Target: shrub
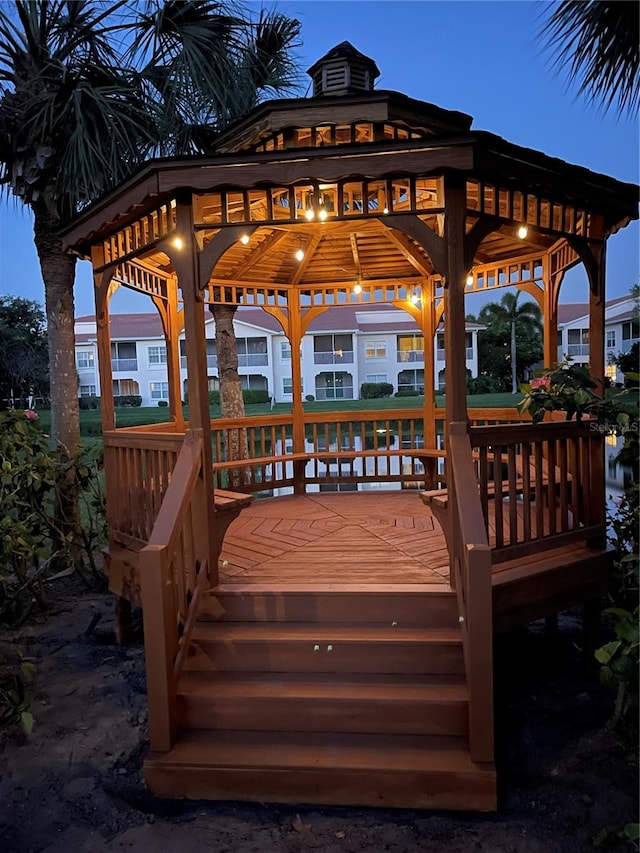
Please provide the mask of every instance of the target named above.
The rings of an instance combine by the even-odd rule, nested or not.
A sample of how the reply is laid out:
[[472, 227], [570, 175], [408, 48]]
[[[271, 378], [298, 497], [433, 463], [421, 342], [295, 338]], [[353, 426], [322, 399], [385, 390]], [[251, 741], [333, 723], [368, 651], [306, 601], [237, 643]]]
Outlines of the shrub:
[[380, 382], [376, 383], [362, 383], [360, 390], [360, 399], [372, 399], [390, 397], [393, 393], [393, 384], [386, 382]]
[[158, 400], [157, 404], [159, 408], [160, 407], [168, 407], [168, 401], [164, 400]]
[[[104, 577], [95, 562], [95, 553], [104, 540], [104, 503], [99, 474], [101, 467], [101, 451], [94, 447], [90, 450], [82, 449], [72, 456], [63, 446], [51, 448], [48, 437], [39, 430], [36, 412], [11, 410], [0, 413], [0, 504], [3, 509], [0, 519], [0, 623], [19, 624], [25, 620], [34, 606], [44, 607], [43, 580], [53, 560], [72, 565], [87, 579], [97, 580]], [[79, 496], [80, 518], [66, 518], [63, 497], [70, 490]]]
[[82, 410], [95, 410], [99, 409], [99, 398], [93, 395], [91, 396], [87, 396], [79, 397], [79, 408]]
[[488, 394], [499, 393], [504, 390], [504, 384], [499, 378], [482, 375], [477, 377], [469, 377], [467, 380], [467, 393], [471, 395], [480, 394]]
[[261, 404], [268, 403], [270, 399], [267, 389], [248, 389], [243, 391], [243, 399], [246, 404]]
[[211, 405], [220, 405], [220, 391], [209, 391], [208, 396], [210, 406]]
[[140, 407], [142, 403], [142, 399], [141, 395], [116, 395], [114, 398], [114, 406], [119, 407]]
[[311, 394], [307, 394], [304, 399], [308, 402], [314, 402], [315, 400], [315, 396]]
[[394, 396], [399, 398], [406, 397], [420, 396], [420, 392], [416, 389], [399, 389]]
[[2, 642], [0, 646], [0, 730], [18, 724], [26, 734], [30, 734], [33, 726], [33, 717], [29, 709], [31, 701], [31, 686], [35, 673], [35, 667], [31, 660], [24, 657], [21, 649], [14, 645]]

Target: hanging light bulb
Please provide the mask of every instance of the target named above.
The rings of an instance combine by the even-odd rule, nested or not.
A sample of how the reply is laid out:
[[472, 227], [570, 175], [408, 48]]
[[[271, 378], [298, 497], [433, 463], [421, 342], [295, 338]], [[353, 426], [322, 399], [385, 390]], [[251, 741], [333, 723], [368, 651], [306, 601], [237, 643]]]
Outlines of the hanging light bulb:
[[523, 225], [521, 225], [518, 230], [517, 234], [520, 239], [524, 239], [526, 238], [528, 234], [528, 230], [527, 226]]
[[240, 242], [245, 245], [249, 244], [250, 239], [249, 235], [245, 234], [243, 234], [240, 239]]
[[389, 211], [388, 207], [384, 207], [382, 212], [383, 212], [384, 215], [386, 215], [390, 212]]
[[305, 217], [308, 221], [312, 221], [315, 217], [315, 213], [313, 209], [312, 208], [308, 208], [305, 213]]
[[471, 274], [469, 274], [466, 279], [466, 285], [470, 287], [473, 285], [473, 280], [474, 282], [473, 275]]
[[324, 221], [327, 219], [327, 215], [328, 215], [326, 210], [323, 206], [318, 213], [318, 217], [320, 221]]
[[303, 249], [300, 246], [295, 253], [295, 257], [297, 261], [301, 262], [304, 258], [305, 254]]
[[184, 244], [183, 240], [179, 237], [175, 237], [172, 242], [172, 243], [175, 248], [179, 250], [183, 248]]
[[362, 293], [362, 286], [360, 283], [356, 283], [353, 288], [353, 293], [358, 294]]
[[409, 300], [412, 304], [416, 305], [419, 301], [419, 297], [418, 293], [414, 290], [413, 290], [410, 295]]

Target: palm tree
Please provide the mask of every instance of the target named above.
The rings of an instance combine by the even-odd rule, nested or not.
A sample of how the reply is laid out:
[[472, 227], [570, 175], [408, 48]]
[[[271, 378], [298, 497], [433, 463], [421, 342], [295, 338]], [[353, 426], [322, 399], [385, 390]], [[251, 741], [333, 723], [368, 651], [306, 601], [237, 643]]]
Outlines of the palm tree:
[[63, 253], [56, 229], [83, 206], [123, 179], [149, 156], [205, 152], [217, 134], [270, 91], [282, 91], [296, 81], [290, 51], [299, 34], [299, 23], [277, 13], [261, 14], [257, 23], [241, 16], [239, 8], [218, 0], [154, 0], [136, 7], [122, 1], [105, 5], [97, 0], [16, 0], [10, 5], [0, 4], [0, 184], [32, 209], [34, 221], [34, 236], [44, 282], [50, 357], [53, 437], [72, 450], [80, 442], [76, 371], [74, 361], [74, 301], [75, 258]]
[[478, 316], [478, 322], [487, 326], [490, 330], [494, 338], [507, 337], [509, 341], [512, 393], [517, 394], [519, 389], [518, 376], [518, 339], [525, 336], [530, 337], [532, 332], [541, 340], [542, 330], [542, 316], [538, 305], [529, 301], [518, 304], [522, 291], [514, 293], [506, 292], [499, 303], [491, 302], [484, 305]]
[[636, 114], [640, 101], [640, 50], [638, 36], [640, 28], [640, 5], [636, 2], [584, 0], [565, 0], [561, 3], [548, 3], [549, 14], [540, 32], [546, 47], [552, 54], [554, 67], [563, 69], [568, 66], [569, 83], [577, 83], [579, 94], [586, 94], [589, 100], [601, 104], [605, 111], [614, 105], [619, 113]]

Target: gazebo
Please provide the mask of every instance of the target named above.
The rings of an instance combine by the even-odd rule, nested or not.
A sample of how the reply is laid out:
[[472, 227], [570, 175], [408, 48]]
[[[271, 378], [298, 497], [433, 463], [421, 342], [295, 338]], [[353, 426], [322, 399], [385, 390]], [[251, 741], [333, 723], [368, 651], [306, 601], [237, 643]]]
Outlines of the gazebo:
[[[490, 810], [496, 807], [492, 678], [493, 632], [599, 597], [611, 565], [606, 545], [603, 437], [587, 423], [551, 420], [534, 425], [511, 410], [467, 410], [464, 295], [515, 286], [531, 295], [543, 311], [545, 364], [556, 362], [558, 296], [565, 271], [581, 262], [589, 281], [591, 373], [603, 383], [606, 239], [637, 216], [637, 188], [470, 128], [471, 117], [372, 86], [379, 73], [375, 63], [344, 41], [312, 66], [313, 96], [265, 102], [220, 137], [211, 157], [151, 161], [123, 185], [79, 215], [63, 236], [68, 250], [93, 261], [109, 532], [105, 563], [124, 629], [130, 603], [143, 605], [151, 746], [144, 770], [150, 789], [163, 796]], [[394, 304], [413, 317], [426, 343], [409, 357], [424, 367], [424, 402], [419, 408], [355, 412], [304, 411], [299, 353], [302, 336], [316, 317], [344, 304]], [[210, 420], [205, 313], [223, 307], [258, 306], [278, 320], [291, 347], [292, 413]], [[109, 320], [109, 298], [118, 285], [149, 295], [162, 320], [167, 346], [170, 422], [141, 428], [115, 429]], [[446, 406], [435, 407], [433, 336], [445, 321]], [[184, 329], [188, 375], [188, 422], [183, 416], [179, 336]], [[341, 365], [344, 353], [334, 352], [327, 363]]]

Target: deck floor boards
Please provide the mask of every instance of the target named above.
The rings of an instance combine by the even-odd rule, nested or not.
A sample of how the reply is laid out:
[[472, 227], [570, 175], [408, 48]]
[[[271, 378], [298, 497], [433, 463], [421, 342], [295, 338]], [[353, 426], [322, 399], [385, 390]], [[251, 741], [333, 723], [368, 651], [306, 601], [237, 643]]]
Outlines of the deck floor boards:
[[448, 579], [448, 555], [443, 534], [428, 508], [423, 505], [416, 491], [374, 493], [323, 493], [254, 501], [231, 525], [226, 535], [221, 556], [221, 582], [226, 583], [256, 583], [270, 581], [305, 582], [316, 581], [414, 584], [419, 583], [441, 584]]

